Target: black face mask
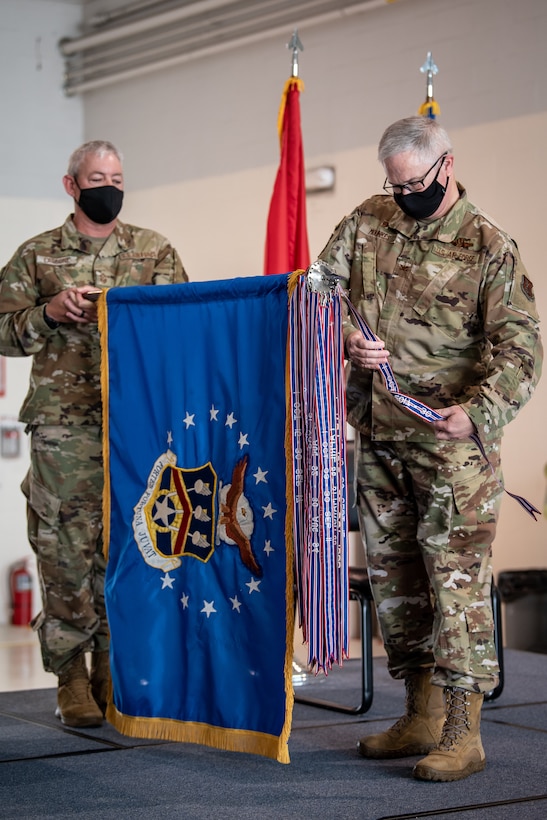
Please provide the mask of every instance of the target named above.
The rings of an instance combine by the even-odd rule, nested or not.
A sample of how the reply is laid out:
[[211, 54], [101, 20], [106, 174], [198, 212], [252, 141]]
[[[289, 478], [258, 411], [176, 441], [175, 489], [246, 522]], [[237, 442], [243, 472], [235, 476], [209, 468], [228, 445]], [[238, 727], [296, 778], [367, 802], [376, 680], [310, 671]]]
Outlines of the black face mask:
[[82, 210], [90, 220], [98, 224], [107, 224], [113, 221], [118, 215], [121, 209], [123, 200], [123, 191], [114, 186], [109, 185], [105, 186], [95, 187], [80, 189], [78, 204]]
[[394, 200], [404, 213], [417, 220], [425, 219], [432, 215], [440, 206], [445, 194], [448, 183], [448, 177], [446, 184], [443, 188], [436, 178], [425, 190], [406, 194], [393, 194]]

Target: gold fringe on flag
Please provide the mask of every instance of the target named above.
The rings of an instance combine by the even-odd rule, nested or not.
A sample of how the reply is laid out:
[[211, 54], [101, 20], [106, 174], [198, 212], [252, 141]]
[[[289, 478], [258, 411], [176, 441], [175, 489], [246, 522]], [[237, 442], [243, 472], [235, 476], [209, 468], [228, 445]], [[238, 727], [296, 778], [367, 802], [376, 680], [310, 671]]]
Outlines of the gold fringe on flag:
[[101, 386], [102, 408], [102, 422], [103, 438], [102, 442], [104, 479], [103, 488], [103, 552], [105, 559], [108, 559], [108, 548], [110, 537], [110, 496], [109, 443], [109, 416], [108, 412], [109, 400], [108, 339], [108, 329], [106, 295], [108, 288], [99, 297], [97, 306], [98, 314], [98, 325], [101, 343]]
[[248, 730], [225, 729], [207, 724], [178, 721], [173, 719], [132, 716], [120, 713], [113, 704], [109, 702], [106, 713], [106, 718], [110, 724], [122, 734], [131, 737], [200, 744], [222, 750], [258, 754], [274, 759], [282, 763], [290, 763], [286, 739]]
[[286, 106], [286, 102], [289, 91], [294, 88], [303, 93], [304, 89], [304, 82], [298, 77], [290, 77], [286, 82], [282, 93], [282, 97], [278, 114], [278, 118], [277, 125], [279, 141], [281, 147], [283, 131], [284, 115]]

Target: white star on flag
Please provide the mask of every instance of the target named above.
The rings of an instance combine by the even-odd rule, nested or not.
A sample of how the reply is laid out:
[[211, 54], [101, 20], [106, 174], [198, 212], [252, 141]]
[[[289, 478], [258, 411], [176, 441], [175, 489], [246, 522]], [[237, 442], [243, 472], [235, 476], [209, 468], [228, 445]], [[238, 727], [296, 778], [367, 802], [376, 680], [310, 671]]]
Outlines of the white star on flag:
[[217, 611], [214, 607], [214, 601], [208, 602], [204, 600], [204, 606], [201, 611], [207, 615], [207, 619], [212, 613], [216, 613]]
[[272, 505], [270, 501], [267, 506], [262, 508], [264, 511], [264, 518], [268, 518], [273, 519], [273, 514], [278, 511], [276, 510], [272, 507]]
[[242, 603], [238, 601], [237, 595], [233, 598], [229, 598], [230, 602], [232, 603], [232, 607], [233, 609], [238, 611], [238, 613], [240, 612], [241, 604]]
[[162, 584], [162, 589], [163, 589], [167, 587], [171, 589], [175, 579], [170, 576], [168, 572], [161, 578]]
[[186, 426], [186, 429], [189, 429], [190, 426], [195, 426], [195, 424], [194, 420], [195, 414], [191, 414], [191, 415], [187, 412], [186, 411], [186, 415], [183, 421], [183, 422]]
[[233, 412], [228, 415], [226, 419], [225, 426], [229, 426], [231, 430], [232, 427], [237, 421], [234, 416]]
[[184, 592], [180, 600], [184, 609], [188, 609], [189, 600], [189, 596], [186, 594]]
[[249, 434], [246, 434], [240, 433], [238, 443], [241, 450], [245, 445], [249, 446], [249, 443], [247, 439], [248, 435]]
[[266, 479], [266, 474], [267, 476], [268, 471], [263, 471], [259, 466], [256, 473], [252, 475], [254, 476], [256, 480], [256, 484], [260, 483], [261, 482], [268, 483]]
[[260, 591], [259, 588], [261, 581], [252, 578], [251, 582], [247, 582], [246, 584], [249, 588], [249, 594], [250, 594], [255, 591]]

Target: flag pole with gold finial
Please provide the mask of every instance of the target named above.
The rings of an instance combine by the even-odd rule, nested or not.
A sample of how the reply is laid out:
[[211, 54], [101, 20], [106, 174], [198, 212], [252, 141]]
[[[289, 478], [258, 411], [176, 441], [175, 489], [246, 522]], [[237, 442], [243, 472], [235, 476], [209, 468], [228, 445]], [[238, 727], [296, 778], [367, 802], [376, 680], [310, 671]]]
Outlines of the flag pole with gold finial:
[[438, 103], [435, 101], [433, 93], [433, 78], [438, 72], [438, 68], [432, 58], [432, 53], [428, 51], [426, 60], [419, 70], [426, 75], [426, 100], [420, 107], [418, 114], [434, 119], [440, 115], [440, 109]]

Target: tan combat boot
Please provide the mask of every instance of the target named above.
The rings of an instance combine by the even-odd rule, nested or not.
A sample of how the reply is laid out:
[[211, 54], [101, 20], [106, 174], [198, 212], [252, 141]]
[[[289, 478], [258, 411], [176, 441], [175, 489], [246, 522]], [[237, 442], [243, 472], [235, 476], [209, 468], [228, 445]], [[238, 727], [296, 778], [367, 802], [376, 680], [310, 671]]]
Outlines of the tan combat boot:
[[96, 727], [102, 725], [103, 715], [92, 696], [90, 683], [84, 655], [82, 652], [58, 677], [58, 690], [57, 697], [58, 705], [55, 713], [65, 725], [73, 727]]
[[436, 747], [440, 739], [446, 713], [445, 708], [444, 693], [442, 687], [431, 685], [431, 672], [423, 672], [405, 678], [406, 694], [406, 713], [391, 728], [381, 733], [361, 738], [358, 744], [359, 753], [365, 757], [378, 759], [387, 758], [398, 758], [427, 753]]
[[104, 716], [110, 694], [111, 681], [110, 674], [109, 653], [106, 649], [105, 651], [93, 652], [91, 658], [91, 673], [90, 678], [92, 695]]
[[458, 687], [448, 687], [446, 691], [447, 701], [447, 715], [439, 744], [435, 750], [416, 764], [413, 773], [416, 779], [442, 782], [459, 780], [484, 769], [486, 764], [485, 757], [480, 735], [480, 715], [484, 694], [472, 693]]

